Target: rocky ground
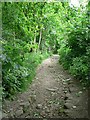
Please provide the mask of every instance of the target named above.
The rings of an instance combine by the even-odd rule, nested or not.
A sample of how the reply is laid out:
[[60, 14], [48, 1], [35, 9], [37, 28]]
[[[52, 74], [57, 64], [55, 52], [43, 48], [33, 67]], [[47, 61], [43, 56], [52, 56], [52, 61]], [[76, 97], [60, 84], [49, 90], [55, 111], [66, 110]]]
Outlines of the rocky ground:
[[88, 91], [84, 88], [81, 87], [79, 81], [74, 79], [68, 72], [64, 70], [62, 66], [59, 64], [58, 59], [59, 61], [59, 56], [57, 55], [53, 55], [53, 56], [43, 61], [41, 65], [39, 65], [36, 72], [37, 72], [36, 76], [29, 88], [24, 93], [18, 94], [14, 101], [9, 101], [7, 100], [3, 102], [3, 118], [26, 118], [68, 118], [88, 118]]

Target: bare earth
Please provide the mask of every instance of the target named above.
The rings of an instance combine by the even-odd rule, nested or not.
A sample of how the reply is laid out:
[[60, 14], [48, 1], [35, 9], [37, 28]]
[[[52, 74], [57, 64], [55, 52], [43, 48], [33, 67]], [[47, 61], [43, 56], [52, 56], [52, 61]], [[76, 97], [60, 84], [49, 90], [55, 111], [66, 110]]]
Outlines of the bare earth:
[[58, 61], [59, 60], [59, 56], [57, 55], [53, 55], [53, 56], [43, 61], [41, 65], [39, 65], [36, 72], [37, 72], [36, 76], [29, 88], [24, 93], [20, 94], [19, 93], [14, 101], [7, 101], [3, 102], [3, 117], [7, 117], [12, 118], [10, 117], [17, 118], [67, 118], [88, 118], [88, 91], [82, 88], [80, 85], [79, 81], [74, 79], [67, 71], [65, 71]]

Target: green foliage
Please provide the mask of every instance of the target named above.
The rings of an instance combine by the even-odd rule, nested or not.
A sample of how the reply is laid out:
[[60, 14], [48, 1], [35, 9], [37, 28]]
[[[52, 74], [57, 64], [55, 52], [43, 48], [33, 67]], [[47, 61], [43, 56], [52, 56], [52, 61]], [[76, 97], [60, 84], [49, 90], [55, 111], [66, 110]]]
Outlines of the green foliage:
[[[2, 9], [2, 15], [3, 13], [2, 20], [2, 28], [3, 28], [2, 32], [3, 40], [1, 41], [2, 43], [2, 69], [2, 76], [3, 94], [3, 98], [6, 98], [11, 97], [19, 91], [22, 91], [25, 87], [26, 89], [27, 84], [30, 83], [35, 75], [35, 71], [37, 66], [43, 59], [46, 55], [39, 53], [38, 53], [40, 41], [38, 40], [41, 39], [39, 35], [40, 34], [40, 30], [43, 28], [42, 21], [42, 16], [41, 14], [44, 3], [16, 3], [10, 2], [8, 3], [1, 3], [3, 4]], [[27, 60], [28, 58], [28, 62]]]
[[70, 65], [70, 70], [73, 75], [78, 77], [78, 78], [82, 79], [82, 76], [85, 80], [86, 79], [88, 71], [88, 67], [86, 63], [85, 62], [81, 56], [81, 58], [79, 57], [75, 57], [77, 58], [73, 58], [72, 65], [71, 67]]
[[3, 89], [4, 87], [3, 91], [4, 91], [3, 97], [7, 97], [5, 98], [11, 97], [12, 99], [12, 95], [13, 95], [19, 91], [20, 93], [23, 90], [25, 90], [34, 77], [35, 76], [35, 72], [37, 65], [41, 63], [42, 60], [48, 57], [48, 54], [42, 54], [39, 52], [36, 53], [32, 52], [34, 53], [29, 53], [25, 54], [25, 58], [23, 62], [21, 62], [22, 64], [21, 66], [18, 62], [18, 65], [17, 62], [13, 62], [13, 61], [9, 59], [10, 60], [6, 62], [8, 63], [4, 62], [3, 63], [3, 72], [2, 70], [3, 76]]
[[[80, 81], [85, 84], [84, 85], [90, 86], [89, 73], [90, 75], [89, 71], [90, 73], [89, 68], [90, 70], [89, 65], [90, 50], [90, 46], [89, 33], [90, 31], [88, 27], [89, 25], [89, 18], [87, 14], [88, 10], [89, 10], [87, 5], [87, 7], [85, 8], [80, 8], [76, 10], [73, 8], [72, 10], [70, 7], [70, 13], [74, 16], [70, 16], [69, 21], [67, 21], [64, 23], [66, 27], [65, 31], [61, 31], [62, 37], [60, 38], [61, 40], [62, 41], [58, 43], [61, 45], [61, 46], [59, 50], [58, 51], [60, 55], [60, 60], [63, 65], [66, 69], [69, 69], [70, 73], [74, 75], [76, 78], [80, 79]], [[63, 33], [67, 34], [66, 35], [64, 38]], [[61, 26], [63, 27], [62, 29], [65, 27]], [[89, 6], [89, 3], [88, 4]]]
[[63, 65], [65, 69], [68, 69], [71, 63], [72, 59], [72, 52], [70, 48], [68, 47], [67, 47], [66, 43], [67, 45], [66, 41], [64, 44], [61, 40], [61, 46], [59, 50], [58, 51], [60, 55], [60, 60], [59, 60]]
[[3, 96], [6, 97], [10, 97], [19, 91], [21, 91], [31, 82], [35, 75], [35, 71], [38, 64], [44, 59], [53, 53], [59, 53], [60, 55], [60, 62], [63, 64], [64, 68], [69, 70], [71, 74], [72, 74], [88, 84], [89, 83], [90, 65], [89, 67], [90, 59], [90, 34], [89, 36], [90, 30], [89, 31], [90, 26], [89, 24], [90, 16], [89, 18], [90, 10], [90, 6], [89, 8], [90, 1], [88, 4], [85, 8], [81, 7], [76, 9], [77, 8], [71, 8], [68, 3], [57, 2], [53, 3], [53, 2], [49, 3], [45, 2], [12, 2], [4, 2], [6, 3], [2, 3], [2, 41], [2, 65], [3, 71], [2, 69], [3, 89], [4, 92]]

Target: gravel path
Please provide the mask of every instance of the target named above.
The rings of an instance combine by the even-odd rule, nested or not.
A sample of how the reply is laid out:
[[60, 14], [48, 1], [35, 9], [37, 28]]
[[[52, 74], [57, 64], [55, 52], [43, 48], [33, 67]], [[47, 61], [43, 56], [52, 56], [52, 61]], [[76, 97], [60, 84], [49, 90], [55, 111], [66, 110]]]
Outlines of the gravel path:
[[3, 117], [5, 118], [7, 117], [12, 118], [10, 117], [17, 118], [67, 118], [88, 118], [88, 91], [81, 87], [79, 81], [75, 80], [68, 72], [64, 70], [62, 66], [59, 64], [58, 59], [59, 61], [59, 56], [57, 55], [53, 55], [53, 56], [43, 61], [41, 65], [39, 65], [36, 72], [37, 72], [36, 76], [32, 83], [28, 89], [28, 90], [21, 94], [17, 95], [17, 96], [14, 101], [4, 101], [3, 104]]

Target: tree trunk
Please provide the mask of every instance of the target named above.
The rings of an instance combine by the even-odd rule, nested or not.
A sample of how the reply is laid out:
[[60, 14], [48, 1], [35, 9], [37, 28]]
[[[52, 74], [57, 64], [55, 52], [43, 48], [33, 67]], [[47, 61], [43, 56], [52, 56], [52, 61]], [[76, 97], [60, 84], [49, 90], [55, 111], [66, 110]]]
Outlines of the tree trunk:
[[41, 40], [42, 36], [42, 30], [40, 30], [40, 35], [39, 40], [38, 49], [40, 49]]

